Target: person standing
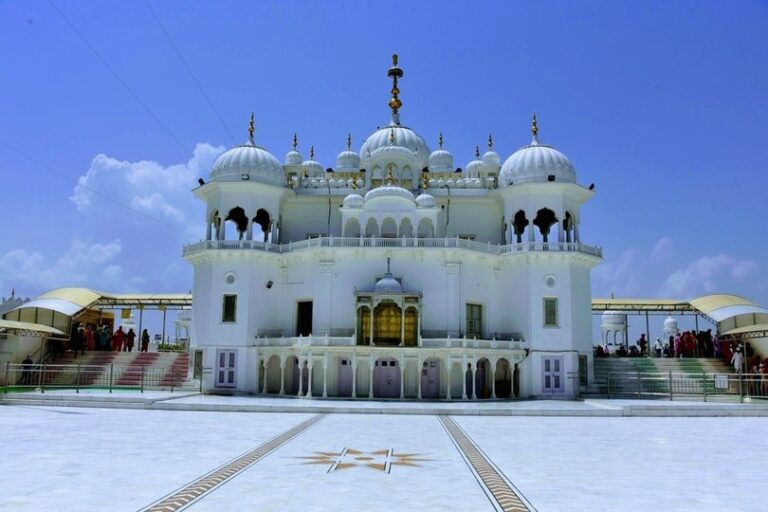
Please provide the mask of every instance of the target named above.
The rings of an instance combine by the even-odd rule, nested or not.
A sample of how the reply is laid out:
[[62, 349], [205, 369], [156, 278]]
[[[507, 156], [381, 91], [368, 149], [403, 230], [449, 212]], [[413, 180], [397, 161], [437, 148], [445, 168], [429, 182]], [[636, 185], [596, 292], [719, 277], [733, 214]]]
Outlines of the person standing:
[[141, 336], [141, 347], [140, 351], [143, 352], [148, 352], [148, 348], [150, 341], [150, 337], [147, 329], [144, 329]]
[[657, 359], [662, 357], [662, 348], [663, 350], [662, 344], [660, 338], [657, 338], [654, 347], [656, 354]]
[[88, 351], [93, 351], [95, 347], [95, 338], [93, 330], [90, 325], [87, 325], [85, 332], [85, 344]]
[[120, 352], [122, 349], [125, 337], [125, 334], [122, 326], [119, 326], [113, 337], [113, 343], [112, 350], [115, 351]]
[[135, 339], [136, 335], [132, 328], [131, 327], [126, 335], [126, 339], [125, 346], [123, 350], [123, 351], [132, 352], [135, 343]]
[[31, 354], [27, 354], [26, 358], [22, 362], [22, 371], [21, 378], [19, 382], [20, 385], [29, 385], [31, 382], [31, 371], [33, 366], [33, 362]]
[[110, 350], [111, 347], [109, 346], [111, 337], [111, 332], [110, 334], [109, 326], [105, 324], [102, 327], [99, 332], [99, 344], [100, 350]]
[[730, 361], [733, 366], [736, 373], [741, 375], [743, 364], [743, 357], [741, 347], [739, 346], [734, 353]]

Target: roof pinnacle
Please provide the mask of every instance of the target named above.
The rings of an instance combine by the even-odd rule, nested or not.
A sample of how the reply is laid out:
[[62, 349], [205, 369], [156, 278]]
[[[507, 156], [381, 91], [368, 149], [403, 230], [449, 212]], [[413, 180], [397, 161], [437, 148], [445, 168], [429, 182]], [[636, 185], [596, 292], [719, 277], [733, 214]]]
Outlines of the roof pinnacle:
[[249, 142], [250, 144], [254, 144], [254, 138], [255, 126], [254, 113], [252, 112], [250, 117], [248, 129], [249, 137]]
[[532, 144], [539, 144], [538, 135], [537, 117], [535, 112], [533, 112], [531, 129], [533, 140], [532, 139]]
[[347, 149], [348, 151], [351, 150], [352, 140], [351, 135], [352, 134], [348, 133], [347, 140]]
[[402, 107], [402, 102], [399, 97], [398, 79], [403, 77], [403, 70], [398, 65], [398, 54], [392, 54], [392, 67], [388, 69], [387, 76], [393, 79], [391, 91], [392, 96], [388, 103], [392, 111], [392, 123], [399, 125], [399, 117], [398, 110]]
[[489, 134], [488, 139], [487, 145], [489, 149], [489, 151], [491, 151], [493, 150], [493, 146], [494, 144], [492, 134]]
[[441, 131], [438, 138], [438, 143], [440, 148], [442, 149], [443, 147], [444, 137], [443, 139], [443, 134]]
[[297, 135], [298, 134], [294, 133], [292, 143], [293, 150], [295, 151], [297, 150], [298, 142]]
[[475, 151], [475, 155], [479, 160], [480, 154], [479, 145], [476, 145]]
[[315, 153], [314, 150], [314, 146], [312, 145], [310, 149], [310, 160], [314, 160]]

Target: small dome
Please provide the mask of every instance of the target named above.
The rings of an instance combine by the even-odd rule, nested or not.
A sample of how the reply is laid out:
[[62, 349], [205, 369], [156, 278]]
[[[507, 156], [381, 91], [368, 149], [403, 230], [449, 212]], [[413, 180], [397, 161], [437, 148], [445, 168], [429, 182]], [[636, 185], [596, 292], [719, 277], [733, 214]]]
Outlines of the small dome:
[[414, 197], [411, 192], [399, 186], [385, 185], [373, 189], [367, 192], [364, 199], [367, 202], [374, 199], [386, 197], [398, 197], [414, 201]]
[[626, 323], [626, 314], [615, 311], [606, 311], [601, 315], [602, 325], [605, 326], [611, 325], [618, 326], [624, 326]]
[[360, 168], [360, 158], [358, 154], [353, 151], [349, 150], [345, 150], [340, 153], [337, 157], [336, 162], [336, 170], [344, 172], [354, 171], [358, 171]]
[[485, 172], [485, 167], [483, 161], [477, 159], [470, 162], [467, 166], [463, 173], [464, 177], [475, 178], [482, 177]]
[[419, 208], [431, 208], [435, 206], [435, 200], [432, 195], [425, 192], [421, 194], [415, 199], [416, 203]]
[[520, 149], [510, 156], [502, 165], [499, 176], [499, 185], [504, 186], [512, 184], [550, 181], [551, 176], [555, 182], [576, 182], [576, 175], [574, 167], [565, 155], [551, 146], [540, 144], [538, 137], [537, 119], [534, 113], [531, 126], [532, 138], [531, 144]]
[[391, 146], [407, 149], [413, 154], [417, 161], [420, 169], [427, 166], [430, 150], [422, 137], [409, 128], [395, 124], [391, 124], [377, 130], [365, 141], [360, 150], [360, 157], [367, 160], [374, 156], [377, 150]]
[[215, 162], [210, 173], [210, 179], [216, 181], [241, 180], [246, 174], [250, 180], [277, 186], [285, 186], [285, 173], [280, 163], [273, 155], [263, 148], [257, 146], [250, 141], [242, 145], [237, 146], [223, 153]]
[[309, 177], [315, 178], [319, 178], [324, 176], [324, 170], [321, 164], [313, 159], [309, 159], [311, 160], [304, 161], [302, 165], [303, 165]]
[[432, 172], [436, 172], [440, 173], [445, 172], [454, 172], [454, 163], [453, 156], [449, 151], [442, 149], [438, 149], [430, 154], [429, 159], [429, 170]]
[[385, 276], [376, 283], [374, 287], [374, 293], [402, 293], [403, 291], [401, 284], [388, 272]]
[[285, 155], [284, 165], [289, 166], [298, 166], [302, 165], [303, 159], [302, 155], [296, 150], [291, 150]]
[[343, 201], [343, 208], [362, 208], [364, 201], [363, 197], [357, 192], [353, 192], [345, 197]]
[[664, 328], [677, 328], [678, 325], [677, 320], [671, 317], [668, 317], [664, 322]]
[[500, 157], [495, 151], [489, 150], [483, 154], [482, 159], [483, 163], [487, 166], [491, 167], [496, 166], [500, 166]]

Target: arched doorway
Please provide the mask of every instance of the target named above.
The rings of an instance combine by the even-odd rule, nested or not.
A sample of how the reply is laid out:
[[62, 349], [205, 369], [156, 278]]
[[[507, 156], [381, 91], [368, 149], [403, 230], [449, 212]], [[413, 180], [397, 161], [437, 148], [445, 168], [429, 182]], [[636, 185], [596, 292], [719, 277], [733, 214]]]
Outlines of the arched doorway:
[[434, 238], [434, 226], [431, 220], [427, 218], [423, 218], [418, 222], [417, 234], [418, 238]]
[[267, 379], [265, 393], [272, 393], [276, 394], [279, 393], [282, 376], [280, 366], [280, 359], [278, 355], [274, 355], [268, 359], [266, 370], [267, 374]]
[[475, 381], [476, 397], [479, 399], [487, 399], [491, 397], [490, 380], [492, 376], [489, 360], [482, 357], [477, 363], [477, 368], [475, 374]]
[[349, 218], [346, 223], [345, 228], [343, 235], [345, 237], [350, 237], [359, 238], [361, 233], [361, 228], [358, 219], [354, 218]]
[[509, 362], [504, 358], [500, 358], [496, 364], [496, 369], [494, 377], [495, 385], [495, 393], [497, 398], [508, 398], [511, 396], [512, 386], [512, 374]]
[[297, 395], [299, 388], [299, 380], [300, 376], [299, 369], [299, 361], [297, 357], [293, 356], [289, 356], [286, 360], [284, 375], [284, 392], [288, 395]]
[[421, 374], [421, 394], [422, 398], [433, 399], [439, 398], [440, 388], [440, 361], [437, 359], [428, 359], [422, 363]]
[[337, 396], [342, 397], [352, 397], [352, 392], [353, 372], [351, 359], [345, 358], [340, 358], [338, 363], [337, 390]]
[[373, 376], [373, 393], [375, 398], [399, 398], [401, 385], [401, 369], [396, 359], [392, 358], [381, 358], [376, 361]]
[[394, 238], [398, 236], [398, 232], [397, 225], [394, 219], [390, 217], [386, 217], [382, 222], [381, 229], [381, 238]]
[[543, 208], [538, 211], [533, 223], [533, 224], [537, 226], [542, 236], [542, 241], [547, 244], [552, 224], [556, 224], [558, 220], [553, 211], [547, 208]]
[[225, 221], [232, 221], [234, 224], [238, 233], [238, 239], [243, 240], [247, 231], [248, 225], [248, 220], [242, 207], [237, 206], [229, 211]]
[[399, 236], [402, 238], [413, 238], [413, 225], [410, 220], [410, 219], [406, 217], [401, 222], [399, 232]]
[[525, 230], [529, 223], [529, 221], [526, 217], [524, 210], [520, 210], [514, 214], [513, 223], [515, 238], [515, 243], [522, 243]]
[[264, 242], [268, 241], [270, 227], [271, 225], [271, 218], [268, 212], [263, 209], [258, 209], [256, 215], [253, 220], [255, 225], [259, 226], [261, 233], [258, 237], [254, 234], [254, 238]]
[[401, 341], [401, 321], [402, 313], [400, 307], [392, 301], [386, 300], [378, 304], [374, 309], [374, 345], [400, 346]]
[[366, 224], [365, 232], [365, 236], [370, 238], [379, 236], [379, 231], [378, 224], [375, 218], [369, 218]]

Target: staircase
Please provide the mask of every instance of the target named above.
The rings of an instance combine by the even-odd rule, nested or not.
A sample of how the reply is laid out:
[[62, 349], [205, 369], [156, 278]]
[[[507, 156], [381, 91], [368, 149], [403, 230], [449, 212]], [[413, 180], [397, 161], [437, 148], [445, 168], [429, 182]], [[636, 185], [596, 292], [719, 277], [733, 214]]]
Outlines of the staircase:
[[[623, 358], [611, 357], [609, 358], [595, 358], [594, 363], [594, 382], [587, 393], [622, 396], [642, 394], [647, 397], [654, 394], [668, 395], [671, 391], [675, 394], [689, 394], [698, 395], [711, 394], [715, 392], [712, 374], [731, 374], [733, 370], [720, 359], [706, 358], [685, 358], [681, 359], [667, 358]], [[673, 389], [670, 391], [670, 371], [672, 376]], [[610, 391], [608, 387], [608, 377], [610, 373]], [[706, 373], [707, 379], [702, 378]]]

